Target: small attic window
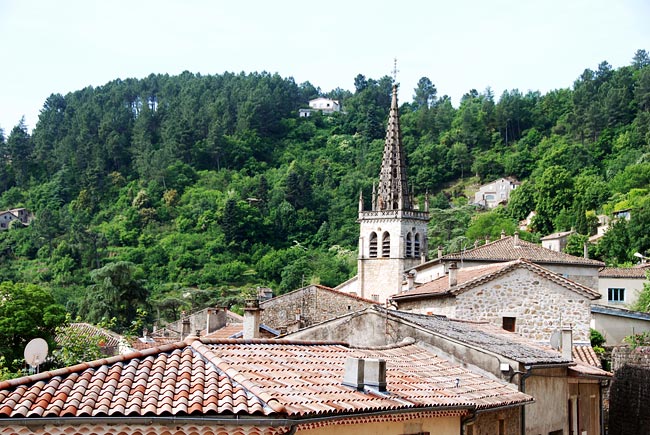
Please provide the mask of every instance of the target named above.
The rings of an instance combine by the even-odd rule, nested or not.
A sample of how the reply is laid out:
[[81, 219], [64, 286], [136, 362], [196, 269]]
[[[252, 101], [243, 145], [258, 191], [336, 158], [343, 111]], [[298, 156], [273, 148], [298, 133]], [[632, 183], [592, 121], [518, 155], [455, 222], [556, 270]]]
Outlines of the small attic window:
[[503, 329], [511, 332], [515, 332], [516, 318], [514, 317], [503, 317], [502, 320], [502, 327]]

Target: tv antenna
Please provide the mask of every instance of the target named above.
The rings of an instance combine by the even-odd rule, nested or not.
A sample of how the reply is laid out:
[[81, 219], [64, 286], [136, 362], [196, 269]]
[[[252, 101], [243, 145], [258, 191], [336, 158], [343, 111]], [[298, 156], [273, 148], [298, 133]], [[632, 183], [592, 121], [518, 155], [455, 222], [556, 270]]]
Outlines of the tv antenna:
[[47, 356], [48, 352], [48, 344], [44, 339], [40, 338], [35, 338], [30, 341], [25, 348], [24, 352], [24, 356], [25, 360], [32, 368], [36, 370], [36, 373], [39, 373], [39, 367], [45, 360]]

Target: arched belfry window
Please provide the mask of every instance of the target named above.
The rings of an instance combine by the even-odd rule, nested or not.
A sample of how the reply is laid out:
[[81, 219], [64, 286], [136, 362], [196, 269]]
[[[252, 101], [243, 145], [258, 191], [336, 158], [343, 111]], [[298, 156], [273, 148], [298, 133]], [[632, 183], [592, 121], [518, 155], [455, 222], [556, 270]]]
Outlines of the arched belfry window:
[[406, 248], [405, 257], [412, 257], [413, 253], [412, 248], [413, 250], [413, 245], [412, 236], [410, 232], [406, 234]]
[[372, 258], [376, 258], [377, 256], [377, 235], [375, 232], [371, 232], [369, 239], [369, 257]]
[[420, 257], [421, 253], [421, 247], [420, 234], [418, 233], [416, 233], [414, 239], [414, 254], [413, 256], [417, 258]]
[[383, 233], [382, 242], [382, 257], [390, 257], [390, 235], [387, 231]]

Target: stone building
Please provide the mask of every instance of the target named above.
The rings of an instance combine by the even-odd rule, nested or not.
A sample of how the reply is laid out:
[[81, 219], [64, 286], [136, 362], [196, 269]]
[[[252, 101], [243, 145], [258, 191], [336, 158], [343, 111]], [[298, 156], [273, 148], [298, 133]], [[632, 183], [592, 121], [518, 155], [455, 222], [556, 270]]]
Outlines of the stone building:
[[590, 335], [589, 329], [591, 315], [590, 306], [592, 301], [601, 297], [595, 290], [575, 282], [529, 261], [520, 259], [516, 261], [458, 269], [453, 262], [447, 274], [415, 288], [396, 295], [391, 299], [400, 309], [425, 314], [439, 314], [459, 319], [485, 321], [534, 340], [548, 343], [555, 332], [567, 326], [572, 327], [575, 340], [588, 344]]
[[440, 254], [438, 258], [412, 268], [416, 274], [415, 280], [419, 283], [424, 283], [437, 278], [446, 274], [449, 264], [454, 263], [460, 268], [507, 262], [522, 259], [529, 261], [569, 279], [597, 291], [599, 283], [599, 270], [605, 266], [603, 262], [583, 257], [579, 257], [545, 248], [539, 245], [520, 239], [517, 232], [514, 236], [503, 236], [498, 240], [489, 242], [480, 246], [458, 252], [445, 255]]
[[[520, 409], [519, 423], [520, 427], [512, 429], [517, 433], [530, 435], [562, 433], [601, 435], [601, 384], [611, 380], [611, 374], [601, 369], [590, 345], [573, 345], [570, 329], [563, 331], [561, 348], [556, 350], [486, 322], [459, 320], [437, 315], [424, 315], [394, 310], [373, 306], [362, 311], [348, 314], [291, 334], [286, 337], [295, 340], [346, 340], [353, 346], [386, 346], [411, 340], [441, 357], [461, 364], [467, 368], [509, 383], [534, 397], [535, 403]], [[469, 423], [465, 433], [483, 433], [479, 427], [471, 428]]]
[[341, 292], [321, 285], [310, 285], [291, 292], [260, 302], [261, 314], [260, 322], [279, 331], [294, 331], [347, 313], [365, 308], [374, 304], [375, 302], [350, 294]]
[[378, 187], [373, 186], [370, 210], [366, 210], [362, 193], [360, 196], [358, 220], [360, 227], [358, 266], [358, 276], [336, 288], [341, 291], [355, 294], [382, 304], [392, 295], [400, 291], [402, 285], [404, 271], [425, 261], [428, 249], [427, 226], [429, 220], [428, 205], [425, 200], [424, 210], [419, 210], [408, 187], [406, 159], [402, 148], [397, 97], [397, 86], [394, 84]]

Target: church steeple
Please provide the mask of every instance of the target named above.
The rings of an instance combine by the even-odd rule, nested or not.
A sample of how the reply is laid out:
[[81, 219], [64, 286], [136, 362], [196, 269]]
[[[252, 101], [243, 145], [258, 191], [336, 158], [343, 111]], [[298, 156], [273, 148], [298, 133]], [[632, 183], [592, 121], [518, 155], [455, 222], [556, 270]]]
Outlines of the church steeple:
[[390, 210], [413, 210], [413, 205], [410, 196], [407, 181], [407, 175], [405, 157], [402, 149], [397, 97], [397, 85], [394, 83], [392, 91], [392, 99], [387, 128], [380, 175], [380, 180], [376, 205], [373, 209], [377, 211]]

